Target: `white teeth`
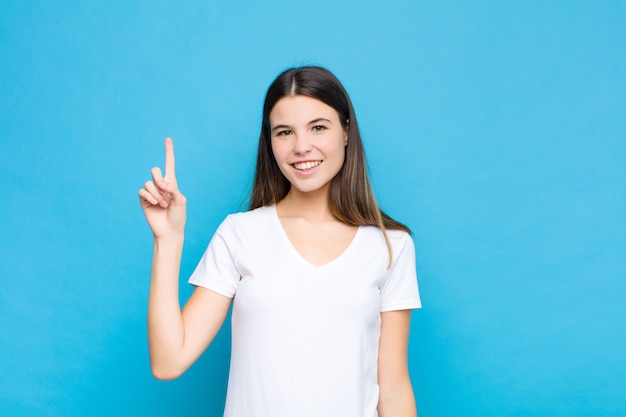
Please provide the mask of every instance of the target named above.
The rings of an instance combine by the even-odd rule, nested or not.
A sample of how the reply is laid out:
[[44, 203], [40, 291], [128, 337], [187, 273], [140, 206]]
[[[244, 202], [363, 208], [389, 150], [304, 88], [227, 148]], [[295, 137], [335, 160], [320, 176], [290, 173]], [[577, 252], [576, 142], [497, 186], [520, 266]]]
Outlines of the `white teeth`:
[[295, 162], [294, 167], [299, 170], [305, 170], [310, 169], [317, 166], [322, 162], [320, 161], [308, 161], [306, 162], [296, 163]]

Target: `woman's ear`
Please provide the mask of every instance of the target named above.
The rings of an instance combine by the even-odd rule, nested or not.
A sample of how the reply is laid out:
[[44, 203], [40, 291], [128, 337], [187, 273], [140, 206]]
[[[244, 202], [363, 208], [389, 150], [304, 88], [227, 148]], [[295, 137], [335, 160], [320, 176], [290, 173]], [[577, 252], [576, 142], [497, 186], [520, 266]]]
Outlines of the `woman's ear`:
[[346, 124], [344, 130], [344, 146], [347, 146], [348, 140], [349, 123], [349, 119], [346, 119]]

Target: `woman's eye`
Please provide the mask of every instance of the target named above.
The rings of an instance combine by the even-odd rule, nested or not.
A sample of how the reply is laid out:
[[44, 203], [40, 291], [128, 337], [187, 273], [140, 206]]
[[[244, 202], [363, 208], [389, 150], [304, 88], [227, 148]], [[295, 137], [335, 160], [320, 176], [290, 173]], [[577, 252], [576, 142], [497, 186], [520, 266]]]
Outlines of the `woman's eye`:
[[312, 130], [315, 132], [321, 132], [327, 129], [326, 128], [326, 127], [322, 125], [317, 125], [312, 128]]
[[278, 132], [277, 132], [276, 136], [285, 136], [291, 134], [291, 131], [289, 130], [283, 130]]

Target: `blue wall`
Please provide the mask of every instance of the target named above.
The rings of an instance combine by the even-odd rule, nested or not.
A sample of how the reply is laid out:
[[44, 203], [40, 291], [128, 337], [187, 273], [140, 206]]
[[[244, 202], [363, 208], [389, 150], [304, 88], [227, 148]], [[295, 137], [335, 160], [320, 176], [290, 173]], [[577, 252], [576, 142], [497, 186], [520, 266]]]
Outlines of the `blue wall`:
[[[311, 62], [327, 66], [343, 80], [354, 101], [367, 148], [375, 189], [384, 208], [414, 229], [424, 309], [413, 314], [410, 363], [420, 416], [585, 416], [626, 415], [626, 167], [626, 3], [622, 1], [410, 2], [292, 2], [47, 1], [4, 0], [0, 6], [0, 125], [1, 137], [0, 191], [0, 416], [221, 415], [225, 393], [229, 340], [227, 325], [200, 361], [181, 379], [171, 382], [153, 381], [149, 370], [145, 324], [152, 244], [136, 195], [153, 165], [163, 163], [163, 138], [170, 134], [176, 142], [178, 179], [190, 202], [181, 281], [186, 281], [220, 220], [244, 205], [253, 170], [263, 96], [270, 81], [286, 66]], [[183, 284], [183, 300], [192, 289]]]

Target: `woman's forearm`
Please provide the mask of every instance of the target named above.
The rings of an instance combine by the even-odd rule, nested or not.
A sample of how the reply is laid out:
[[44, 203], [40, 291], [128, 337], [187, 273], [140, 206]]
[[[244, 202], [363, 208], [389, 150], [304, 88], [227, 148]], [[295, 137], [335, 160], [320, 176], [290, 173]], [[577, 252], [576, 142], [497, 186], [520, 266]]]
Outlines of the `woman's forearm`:
[[385, 390], [381, 387], [378, 409], [378, 413], [379, 417], [416, 417], [417, 413], [414, 393], [409, 379], [406, 382], [399, 384], [392, 389]]
[[183, 371], [181, 363], [181, 358], [184, 342], [184, 328], [179, 299], [179, 276], [184, 237], [177, 235], [172, 237], [155, 239], [149, 300], [148, 305], [148, 337], [151, 365], [154, 376], [159, 379], [172, 379], [178, 377]]

